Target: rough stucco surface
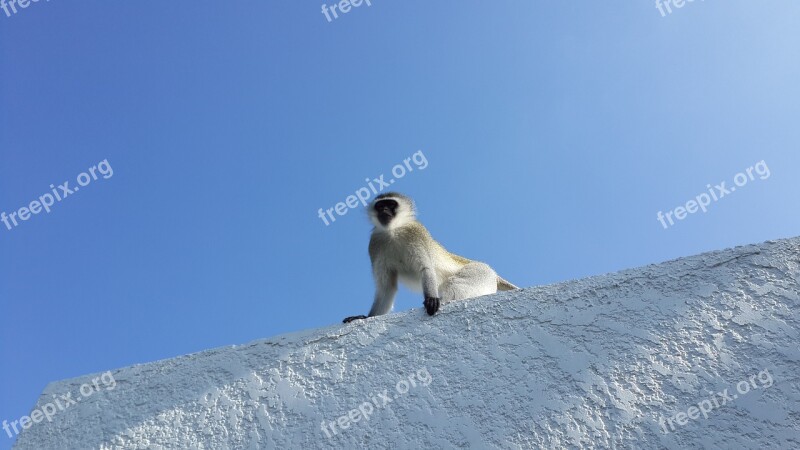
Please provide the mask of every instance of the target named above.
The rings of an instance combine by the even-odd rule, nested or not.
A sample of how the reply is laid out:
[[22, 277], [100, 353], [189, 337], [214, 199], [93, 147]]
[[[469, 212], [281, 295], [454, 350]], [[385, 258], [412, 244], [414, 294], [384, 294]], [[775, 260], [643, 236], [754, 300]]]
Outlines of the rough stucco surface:
[[[710, 253], [608, 275], [494, 295], [446, 305], [436, 317], [426, 317], [421, 308], [345, 325], [339, 325], [112, 371], [117, 388], [99, 392], [21, 434], [16, 449], [348, 448], [528, 448], [532, 447], [717, 448], [800, 448], [800, 237]], [[323, 431], [320, 423], [333, 421], [382, 393], [392, 398], [384, 407], [380, 398], [368, 421], [362, 415], [345, 429]], [[668, 432], [659, 422], [713, 397], [720, 406]], [[38, 406], [57, 394], [77, 391], [91, 376], [49, 384]], [[740, 381], [750, 385], [750, 391], [723, 405], [718, 392], [736, 393]], [[751, 376], [761, 373], [773, 380], [771, 387]], [[399, 383], [412, 377], [416, 385]]]

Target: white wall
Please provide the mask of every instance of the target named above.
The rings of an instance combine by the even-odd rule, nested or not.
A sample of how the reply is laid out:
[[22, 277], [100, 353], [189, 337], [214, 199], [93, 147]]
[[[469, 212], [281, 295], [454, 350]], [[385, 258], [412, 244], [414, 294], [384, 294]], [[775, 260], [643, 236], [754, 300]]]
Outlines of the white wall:
[[[702, 255], [605, 276], [500, 294], [449, 305], [431, 319], [421, 309], [257, 342], [111, 371], [116, 386], [109, 390], [101, 383], [98, 391], [22, 433], [16, 449], [109, 448], [361, 448], [422, 448], [459, 446], [514, 448], [597, 445], [645, 448], [697, 446], [728, 448], [787, 448], [800, 446], [800, 295], [800, 237]], [[97, 375], [50, 384], [36, 407], [41, 408], [56, 395], [81, 396], [79, 388]], [[360, 412], [346, 430], [320, 429], [323, 421], [330, 423], [358, 407], [371, 414], [367, 421]], [[727, 388], [729, 398], [724, 406], [718, 393]], [[696, 419], [672, 416], [680, 412], [700, 416]], [[386, 391], [391, 403], [377, 398]], [[708, 410], [704, 418], [697, 405]]]

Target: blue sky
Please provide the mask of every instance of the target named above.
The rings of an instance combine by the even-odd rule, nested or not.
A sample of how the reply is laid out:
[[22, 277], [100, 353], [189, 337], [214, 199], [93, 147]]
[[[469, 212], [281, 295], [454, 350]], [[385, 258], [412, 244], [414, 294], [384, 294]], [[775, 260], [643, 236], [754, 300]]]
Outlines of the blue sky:
[[[29, 413], [48, 382], [340, 322], [343, 317], [369, 311], [373, 289], [366, 247], [371, 228], [360, 205], [326, 227], [317, 214], [348, 197], [419, 150], [428, 162], [391, 185], [416, 199], [422, 221], [450, 251], [490, 263], [508, 280], [527, 287], [606, 273], [727, 247], [799, 235], [800, 113], [800, 5], [796, 2], [709, 1], [689, 3], [663, 18], [652, 2], [371, 1], [328, 23], [318, 2], [126, 2], [53, 0], [36, 2], [8, 17], [0, 9], [0, 211], [10, 215], [66, 181], [75, 187], [78, 175], [106, 160], [113, 171], [9, 230], [0, 222], [0, 420], [16, 420]], [[770, 177], [755, 176], [737, 190], [665, 229], [656, 218], [707, 191], [706, 184], [734, 186], [734, 177], [763, 160]], [[402, 290], [395, 311], [421, 307], [421, 297]], [[14, 442], [0, 430], [0, 449]]]

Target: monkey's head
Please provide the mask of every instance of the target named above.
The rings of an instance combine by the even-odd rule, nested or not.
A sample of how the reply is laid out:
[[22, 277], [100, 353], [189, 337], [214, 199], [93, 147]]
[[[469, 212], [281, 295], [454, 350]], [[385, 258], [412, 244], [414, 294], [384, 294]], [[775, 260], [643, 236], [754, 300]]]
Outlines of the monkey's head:
[[368, 213], [371, 221], [377, 228], [387, 230], [396, 228], [415, 220], [416, 212], [413, 200], [406, 196], [395, 192], [390, 192], [379, 195], [373, 200], [369, 206]]

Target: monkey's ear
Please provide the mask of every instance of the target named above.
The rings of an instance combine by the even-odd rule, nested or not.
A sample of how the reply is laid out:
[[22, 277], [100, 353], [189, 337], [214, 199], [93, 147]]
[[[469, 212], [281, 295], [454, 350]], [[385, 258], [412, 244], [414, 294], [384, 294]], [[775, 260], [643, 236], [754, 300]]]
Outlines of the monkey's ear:
[[357, 316], [352, 316], [348, 317], [343, 320], [343, 323], [349, 323], [356, 320], [362, 320], [367, 318], [367, 316], [363, 315], [359, 315]]

